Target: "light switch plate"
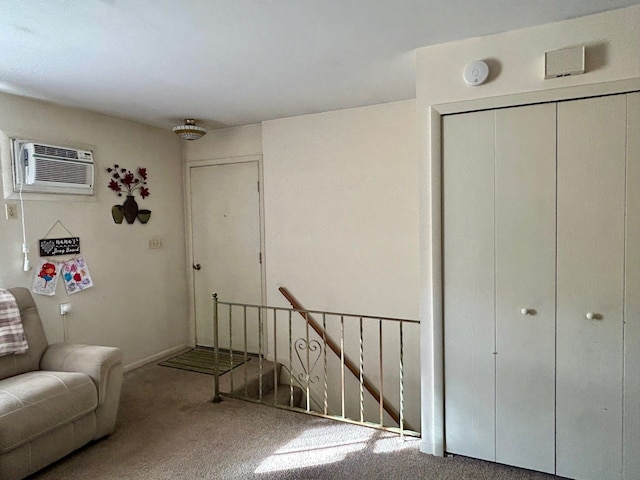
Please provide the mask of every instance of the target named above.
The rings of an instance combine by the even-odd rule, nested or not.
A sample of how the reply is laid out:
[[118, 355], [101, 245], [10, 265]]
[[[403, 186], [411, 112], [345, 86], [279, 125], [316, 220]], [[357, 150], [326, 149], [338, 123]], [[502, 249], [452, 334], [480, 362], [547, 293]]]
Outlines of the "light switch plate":
[[159, 249], [163, 248], [163, 243], [161, 239], [156, 238], [154, 239], [150, 239], [148, 243], [148, 248], [151, 249]]

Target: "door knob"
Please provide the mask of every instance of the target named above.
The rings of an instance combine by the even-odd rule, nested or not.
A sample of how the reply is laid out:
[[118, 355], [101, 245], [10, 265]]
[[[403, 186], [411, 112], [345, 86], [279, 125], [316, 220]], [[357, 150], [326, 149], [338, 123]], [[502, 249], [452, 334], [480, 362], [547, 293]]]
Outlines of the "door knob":
[[598, 313], [589, 312], [585, 314], [586, 319], [591, 320], [598, 320], [602, 319], [602, 315]]
[[193, 269], [198, 271], [201, 270], [201, 265], [198, 263], [193, 265]]
[[520, 311], [522, 315], [533, 315], [536, 313], [535, 309], [524, 307], [526, 308], [522, 308]]

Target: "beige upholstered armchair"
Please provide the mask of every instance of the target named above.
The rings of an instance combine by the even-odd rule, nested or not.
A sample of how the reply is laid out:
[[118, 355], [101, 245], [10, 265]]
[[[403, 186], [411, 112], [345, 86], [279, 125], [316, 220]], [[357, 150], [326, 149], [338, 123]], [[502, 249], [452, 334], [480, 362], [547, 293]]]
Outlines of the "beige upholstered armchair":
[[13, 288], [8, 290], [16, 298], [29, 350], [23, 354], [11, 354], [0, 357], [0, 478], [4, 480], [14, 480], [23, 478], [57, 460], [89, 442], [110, 434], [115, 427], [122, 381], [122, 354], [118, 348], [86, 345], [58, 344], [48, 345], [37, 309], [30, 292], [25, 288]]

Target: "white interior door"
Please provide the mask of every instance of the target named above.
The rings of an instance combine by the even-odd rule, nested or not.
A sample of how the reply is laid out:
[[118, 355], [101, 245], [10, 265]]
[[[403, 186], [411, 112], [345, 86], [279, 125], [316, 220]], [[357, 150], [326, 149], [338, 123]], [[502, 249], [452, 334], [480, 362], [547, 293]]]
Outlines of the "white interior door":
[[495, 112], [486, 111], [445, 117], [443, 133], [443, 164], [444, 296], [445, 414], [446, 448], [448, 452], [495, 461], [495, 289], [494, 160]]
[[622, 461], [623, 309], [625, 231], [626, 96], [620, 95], [559, 103], [558, 108], [558, 196], [557, 200], [558, 230], [557, 303], [557, 475], [573, 478], [599, 480], [621, 478]]
[[496, 253], [496, 461], [525, 468], [552, 473], [555, 468], [555, 310], [556, 230], [556, 104], [543, 104], [496, 110], [496, 199]]
[[[196, 327], [196, 344], [204, 346], [213, 346], [213, 322], [212, 293], [217, 293], [220, 301], [254, 304], [261, 304], [260, 208], [258, 182], [259, 178], [258, 161], [217, 165], [190, 167], [190, 183]], [[228, 308], [220, 307], [221, 326], [219, 332], [221, 348], [228, 348], [229, 343]], [[244, 328], [243, 319], [236, 314], [233, 337], [233, 349], [243, 349]], [[250, 321], [247, 334], [249, 351], [257, 351], [257, 326]]]
[[640, 93], [634, 93], [627, 96], [627, 224], [626, 231], [627, 239], [625, 295], [625, 331], [624, 336], [625, 350], [624, 422], [623, 459], [624, 480], [630, 480], [640, 475], [640, 407], [640, 336], [640, 240], [640, 191], [637, 187], [640, 183]]
[[556, 106], [547, 104], [450, 116], [444, 118], [444, 211], [445, 414], [447, 451], [543, 471], [555, 472], [555, 383], [555, 270]]

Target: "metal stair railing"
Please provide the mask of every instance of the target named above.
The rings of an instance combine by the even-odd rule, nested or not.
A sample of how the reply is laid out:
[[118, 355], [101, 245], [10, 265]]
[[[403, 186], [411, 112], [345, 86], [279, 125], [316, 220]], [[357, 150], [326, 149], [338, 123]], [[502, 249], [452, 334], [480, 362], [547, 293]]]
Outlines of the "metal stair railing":
[[[279, 287], [279, 291], [287, 300], [291, 304], [292, 308], [298, 312], [319, 336], [323, 337], [326, 344], [335, 354], [343, 360], [344, 364], [347, 368], [359, 381], [362, 388], [366, 389], [378, 403], [380, 407], [380, 414], [382, 417], [382, 410], [386, 411], [395, 422], [402, 428], [413, 430], [402, 417], [402, 413], [397, 410], [382, 394], [367, 377], [363, 372], [362, 360], [359, 367], [344, 353], [343, 348], [327, 336], [326, 332], [311, 315], [285, 287]], [[361, 334], [360, 353], [362, 357], [362, 336]], [[402, 391], [401, 387], [401, 405], [403, 402]], [[382, 334], [379, 335], [380, 342], [382, 342]], [[380, 364], [380, 370], [382, 373], [382, 364]], [[382, 356], [380, 356], [380, 362], [382, 362]], [[401, 359], [401, 367], [404, 363]], [[362, 408], [361, 410], [361, 422], [362, 420]], [[363, 400], [361, 394], [361, 404]], [[382, 344], [379, 349], [382, 350]]]
[[[420, 436], [408, 423], [405, 414], [404, 377], [405, 363], [405, 328], [409, 326], [418, 330], [419, 320], [308, 310], [304, 309], [286, 288], [280, 287], [280, 291], [288, 300], [292, 308], [275, 307], [222, 301], [213, 293], [214, 361], [214, 402], [221, 401], [220, 380], [218, 365], [218, 350], [241, 351], [239, 357], [246, 360], [252, 347], [257, 355], [258, 398], [245, 398], [260, 403], [268, 403], [263, 400], [263, 358], [267, 355], [269, 340], [271, 348], [270, 361], [283, 363], [289, 374], [288, 384], [280, 384], [279, 371], [275, 376], [273, 385], [269, 385], [267, 391], [274, 391], [273, 400], [270, 405], [316, 415], [415, 436]], [[398, 392], [399, 401], [397, 409], [384, 395], [383, 325], [397, 325], [398, 353]], [[379, 379], [378, 385], [365, 374], [365, 347], [364, 322], [377, 322], [378, 357], [377, 364]], [[340, 415], [329, 414], [328, 401], [329, 384], [334, 388], [339, 382], [328, 379], [327, 347], [339, 358]], [[359, 392], [359, 418], [349, 418], [346, 412], [345, 368], [357, 379]], [[357, 322], [359, 351], [358, 365], [345, 354], [345, 320]], [[323, 358], [323, 412], [311, 410], [312, 384], [319, 384], [320, 376], [312, 373]], [[376, 401], [379, 418], [377, 422], [365, 421], [365, 391]], [[278, 338], [278, 323], [288, 322], [288, 362], [278, 355], [278, 343], [284, 344], [287, 333]], [[336, 342], [327, 333], [327, 317], [339, 319], [340, 341]], [[293, 314], [299, 314], [305, 320], [303, 336], [293, 341]], [[302, 386], [307, 403], [303, 409], [294, 404], [294, 382]], [[289, 400], [285, 403], [277, 400], [279, 386], [289, 388]], [[294, 349], [303, 372], [294, 378]], [[247, 338], [257, 332], [258, 337], [249, 348]], [[396, 423], [392, 426], [385, 424], [385, 413]], [[228, 374], [232, 386], [234, 382], [233, 369]], [[268, 321], [273, 338], [266, 335]], [[314, 319], [313, 314], [322, 319], [322, 325]], [[246, 367], [244, 372], [245, 392], [247, 379]], [[220, 339], [221, 330], [227, 339]], [[311, 328], [317, 337], [312, 339]]]

